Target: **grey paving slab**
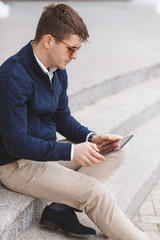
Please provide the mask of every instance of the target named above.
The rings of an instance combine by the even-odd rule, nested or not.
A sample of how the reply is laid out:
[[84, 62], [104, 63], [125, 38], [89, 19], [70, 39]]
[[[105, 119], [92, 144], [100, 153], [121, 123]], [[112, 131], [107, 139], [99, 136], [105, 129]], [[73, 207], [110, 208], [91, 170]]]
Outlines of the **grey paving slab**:
[[150, 194], [149, 195], [140, 208], [135, 217], [133, 220], [137, 227], [146, 232], [151, 238], [152, 239], [160, 239], [160, 223], [159, 225], [160, 219], [159, 221], [160, 214], [160, 210], [159, 212], [160, 206], [160, 180], [154, 187]]
[[[90, 43], [84, 46], [80, 52], [78, 60], [73, 62], [67, 67], [69, 75], [69, 95], [73, 95], [81, 91], [108, 81], [113, 78], [160, 64], [160, 58], [159, 54], [160, 48], [160, 29], [159, 31], [160, 16], [156, 12], [154, 7], [142, 4], [132, 1], [78, 1], [63, 1], [76, 9], [87, 23], [90, 34]], [[34, 31], [40, 14], [44, 6], [52, 1], [17, 1], [8, 1], [10, 6], [11, 13], [9, 18], [5, 19], [0, 19], [0, 31], [1, 35], [0, 42], [0, 61], [1, 63], [8, 57], [14, 53], [31, 39], [34, 37]]]

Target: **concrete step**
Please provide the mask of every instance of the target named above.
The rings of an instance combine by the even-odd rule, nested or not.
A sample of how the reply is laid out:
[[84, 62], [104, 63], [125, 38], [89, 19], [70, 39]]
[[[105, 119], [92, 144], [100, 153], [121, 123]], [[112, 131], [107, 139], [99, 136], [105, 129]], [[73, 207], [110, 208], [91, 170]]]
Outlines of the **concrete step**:
[[[79, 91], [74, 94], [71, 92], [69, 96], [69, 105], [72, 112], [74, 112], [86, 106], [86, 105], [93, 104], [99, 100], [104, 98], [112, 94], [117, 93], [123, 90], [127, 89], [145, 81], [153, 79], [160, 76], [160, 65], [159, 64], [148, 67], [144, 69], [137, 69], [136, 71], [128, 73], [121, 73], [121, 75], [115, 76], [109, 79], [106, 79], [102, 82], [99, 81], [96, 85], [91, 86], [87, 88], [83, 88], [81, 89], [83, 83], [79, 78], [78, 85]], [[85, 79], [86, 83], [90, 77], [91, 78], [92, 74], [91, 76]], [[72, 81], [71, 84], [73, 83]]]
[[41, 211], [46, 203], [45, 201], [42, 201], [38, 199], [32, 198], [32, 197], [17, 193], [9, 190], [0, 184], [0, 240], [16, 240], [23, 231], [40, 215]]
[[[151, 119], [141, 126], [133, 131], [132, 132], [135, 136], [129, 144], [130, 148], [130, 154], [127, 160], [120, 168], [112, 178], [106, 183], [106, 187], [112, 191], [116, 197], [118, 204], [125, 213], [132, 219], [133, 217], [144, 200], [157, 181], [159, 180], [160, 172], [160, 150], [159, 145], [160, 123], [160, 115], [159, 115]], [[55, 240], [72, 239], [68, 236], [66, 236], [56, 231], [47, 229], [40, 226], [39, 225], [37, 220], [20, 236], [19, 240], [30, 240], [28, 239], [37, 240], [46, 240], [57, 239]], [[96, 239], [107, 239], [96, 227], [88, 218], [83, 212], [83, 214], [79, 213], [78, 216], [81, 222], [96, 229], [97, 235]], [[78, 238], [72, 238], [76, 240]]]
[[110, 132], [124, 135], [131, 130], [142, 124], [142, 123], [160, 112], [160, 97], [159, 93], [160, 85], [160, 78], [155, 78], [137, 85], [133, 87], [111, 95], [98, 101], [94, 105], [87, 106], [82, 109], [78, 111], [73, 113], [73, 116], [83, 124], [98, 133]]
[[[160, 99], [159, 95], [160, 83], [160, 79], [158, 78], [140, 84], [129, 89], [116, 94], [111, 95], [106, 98], [99, 101], [93, 105], [87, 106], [83, 109], [74, 113], [74, 116], [83, 123], [99, 133], [112, 132], [124, 135], [152, 117], [160, 112]], [[0, 207], [1, 211], [0, 218], [0, 240], [16, 240], [23, 232], [39, 214], [42, 210], [45, 204], [43, 201], [39, 200], [13, 192], [1, 186], [0, 189]], [[132, 200], [126, 195], [127, 202], [122, 201], [123, 197], [116, 192], [121, 186], [117, 188], [116, 177], [109, 184], [118, 198], [118, 202], [120, 202], [122, 208], [126, 211], [126, 208], [130, 206], [130, 211], [129, 213], [132, 217], [134, 210], [138, 205], [132, 210]], [[127, 170], [131, 167], [130, 171], [132, 172], [132, 168], [135, 162], [130, 161], [126, 166], [125, 164], [123, 168], [128, 178]], [[146, 180], [142, 175], [140, 179], [142, 180], [141, 185], [134, 184], [136, 192], [141, 189], [142, 185]], [[131, 195], [134, 199], [135, 193], [133, 190], [133, 195]], [[123, 177], [123, 172], [119, 175], [121, 180], [121, 174]], [[140, 201], [144, 197], [143, 192]], [[138, 173], [133, 171], [133, 174]], [[121, 183], [117, 181], [119, 185]], [[137, 141], [135, 141], [136, 146]]]

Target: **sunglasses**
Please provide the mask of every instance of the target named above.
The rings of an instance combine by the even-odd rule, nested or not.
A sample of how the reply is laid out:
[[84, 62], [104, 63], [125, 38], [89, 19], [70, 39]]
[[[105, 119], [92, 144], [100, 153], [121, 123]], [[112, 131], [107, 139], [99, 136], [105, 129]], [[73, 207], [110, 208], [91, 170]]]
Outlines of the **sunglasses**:
[[71, 46], [62, 40], [59, 42], [61, 42], [67, 46], [67, 48], [71, 51], [71, 55], [72, 54], [77, 51], [83, 46], [81, 44], [79, 47]]
[[81, 44], [79, 47], [71, 46], [65, 42], [66, 41], [60, 40], [58, 39], [53, 36], [51, 37], [53, 37], [60, 42], [61, 42], [66, 45], [69, 50], [71, 53], [71, 55], [75, 53], [77, 51], [83, 46]]

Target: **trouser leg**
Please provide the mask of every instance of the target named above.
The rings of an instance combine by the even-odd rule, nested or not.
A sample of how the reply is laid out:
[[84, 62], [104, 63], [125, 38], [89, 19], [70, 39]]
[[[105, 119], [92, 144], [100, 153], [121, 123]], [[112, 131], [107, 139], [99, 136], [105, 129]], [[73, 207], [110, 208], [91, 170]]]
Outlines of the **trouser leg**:
[[102, 182], [104, 182], [108, 180], [108, 178], [112, 176], [118, 168], [119, 168], [126, 158], [128, 154], [129, 150], [128, 146], [126, 146], [120, 151], [118, 151], [113, 153], [106, 156], [106, 160], [99, 164], [97, 164], [93, 166], [87, 167], [81, 166], [73, 162], [69, 161], [60, 161], [58, 162], [59, 164], [68, 168], [85, 174], [85, 175], [93, 177], [98, 180]]
[[[127, 156], [129, 151], [128, 146], [126, 146], [120, 151], [118, 151], [113, 153], [109, 155], [107, 155], [106, 160], [100, 164], [95, 165], [90, 167], [83, 167], [73, 162], [69, 161], [60, 161], [58, 162], [59, 164], [75, 171], [77, 171], [85, 174], [85, 175], [93, 177], [102, 182], [108, 181], [106, 180], [115, 173], [115, 172], [120, 166], [123, 163]], [[63, 210], [67, 208], [67, 205], [57, 203], [53, 203], [49, 206], [53, 209], [58, 210]]]
[[113, 195], [107, 190], [103, 183], [99, 182], [95, 178], [87, 176], [84, 174], [66, 168], [52, 162], [40, 163], [25, 160], [21, 160], [16, 163], [5, 167], [2, 169], [1, 180], [3, 184], [9, 188], [18, 192], [26, 194], [43, 199], [68, 205], [86, 212], [89, 217], [105, 235], [109, 237], [113, 240], [150, 240], [147, 236], [133, 225], [129, 219], [125, 216], [116, 204]]

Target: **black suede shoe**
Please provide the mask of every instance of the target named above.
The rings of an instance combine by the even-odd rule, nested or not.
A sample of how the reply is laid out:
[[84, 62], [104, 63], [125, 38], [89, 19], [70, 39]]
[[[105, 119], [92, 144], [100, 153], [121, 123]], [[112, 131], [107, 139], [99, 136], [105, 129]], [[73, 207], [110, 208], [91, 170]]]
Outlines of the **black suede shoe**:
[[41, 219], [39, 223], [42, 225], [52, 229], [56, 229], [59, 230], [64, 233], [68, 234], [72, 236], [83, 237], [93, 237], [96, 235], [96, 231], [93, 229], [85, 226], [80, 223], [75, 213], [72, 208], [64, 209], [66, 210], [59, 211], [52, 209], [48, 206], [46, 206], [42, 214], [42, 215]]

